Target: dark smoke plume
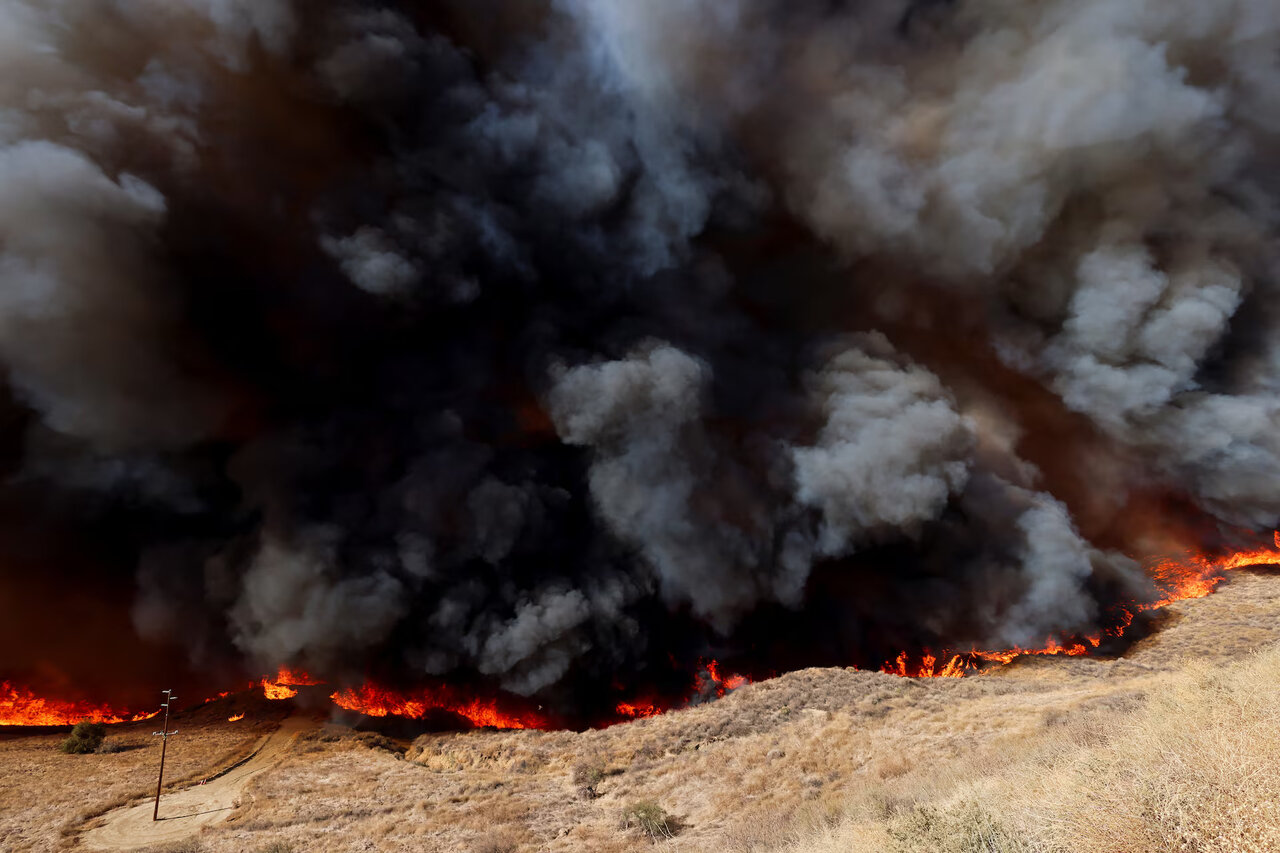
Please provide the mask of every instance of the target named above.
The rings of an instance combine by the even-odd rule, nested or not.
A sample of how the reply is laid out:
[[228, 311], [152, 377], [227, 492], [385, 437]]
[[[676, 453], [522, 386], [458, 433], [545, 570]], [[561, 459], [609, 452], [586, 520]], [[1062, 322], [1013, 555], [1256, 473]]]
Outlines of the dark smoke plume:
[[404, 684], [436, 677], [516, 691], [588, 719], [610, 690], [664, 689], [712, 654], [759, 672], [816, 663], [876, 665], [899, 648], [1026, 645], [1096, 631], [1112, 602], [1150, 594], [1136, 556], [1192, 538], [1274, 526], [1280, 513], [1280, 369], [1275, 142], [1280, 126], [1280, 5], [1256, 0], [1207, 3], [1136, 0], [660, 0], [365, 2], [265, 0], [0, 0], [0, 505], [1, 675], [142, 685], [181, 657], [203, 683], [292, 664], [339, 681], [370, 676]]

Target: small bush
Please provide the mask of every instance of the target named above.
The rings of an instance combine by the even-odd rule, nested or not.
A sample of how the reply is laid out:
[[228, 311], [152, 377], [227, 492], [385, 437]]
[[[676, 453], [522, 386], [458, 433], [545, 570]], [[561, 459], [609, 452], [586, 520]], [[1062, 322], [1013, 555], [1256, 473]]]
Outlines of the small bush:
[[997, 817], [975, 802], [965, 802], [948, 807], [916, 806], [889, 823], [888, 833], [893, 842], [890, 849], [893, 853], [1030, 853], [1031, 847], [1004, 827]]
[[331, 731], [327, 731], [323, 729], [317, 729], [298, 734], [298, 740], [303, 741], [317, 741], [325, 743], [333, 743], [342, 740], [341, 736]]
[[678, 819], [666, 812], [662, 807], [651, 801], [641, 801], [630, 804], [623, 812], [622, 824], [625, 829], [637, 829], [654, 841], [673, 838], [678, 832], [680, 827]]
[[475, 848], [473, 848], [473, 853], [517, 853], [521, 844], [511, 831], [497, 831], [480, 840]]
[[646, 739], [634, 753], [633, 759], [637, 761], [652, 761], [662, 757], [664, 753], [663, 749], [652, 739]]
[[188, 839], [157, 848], [151, 848], [152, 853], [204, 853], [205, 848], [202, 842], [196, 839]]
[[370, 732], [361, 732], [356, 735], [354, 739], [358, 743], [369, 748], [383, 750], [397, 753], [401, 751], [394, 741], [390, 738], [381, 734]]
[[598, 796], [598, 785], [607, 776], [606, 766], [598, 760], [583, 760], [574, 765], [573, 770], [572, 780], [580, 796], [586, 799], [592, 799]]
[[288, 843], [280, 841], [275, 841], [261, 848], [259, 853], [294, 853], [294, 847]]
[[113, 754], [126, 751], [130, 748], [120, 741], [115, 739], [106, 739], [94, 750], [98, 754]]
[[85, 720], [75, 725], [70, 735], [60, 746], [61, 752], [69, 754], [86, 754], [95, 752], [102, 743], [105, 736], [105, 726]]

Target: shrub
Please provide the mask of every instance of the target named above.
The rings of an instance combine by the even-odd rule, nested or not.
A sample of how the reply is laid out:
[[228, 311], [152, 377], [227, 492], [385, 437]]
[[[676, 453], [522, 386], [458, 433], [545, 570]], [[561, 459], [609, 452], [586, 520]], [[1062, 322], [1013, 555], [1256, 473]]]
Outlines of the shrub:
[[275, 841], [261, 848], [259, 853], [294, 853], [294, 849], [292, 845], [288, 843], [280, 841]]
[[1008, 831], [994, 815], [977, 803], [970, 801], [948, 807], [916, 806], [890, 823], [888, 833], [893, 842], [890, 850], [894, 853], [1031, 853], [1028, 844]]
[[625, 829], [637, 829], [654, 841], [673, 838], [680, 829], [679, 821], [654, 802], [650, 801], [641, 801], [630, 804], [624, 811], [622, 822]]
[[385, 735], [371, 732], [360, 732], [355, 737], [355, 741], [371, 749], [379, 749], [394, 752], [400, 751], [395, 742]]
[[69, 754], [82, 754], [93, 753], [103, 742], [105, 735], [105, 726], [85, 720], [75, 725], [70, 735], [60, 746], [61, 752]]
[[597, 788], [599, 784], [606, 777], [606, 769], [604, 764], [597, 760], [585, 760], [577, 763], [573, 768], [572, 780], [577, 789], [580, 796], [587, 799], [595, 798], [598, 794]]
[[517, 853], [520, 847], [518, 839], [510, 831], [498, 831], [480, 840], [475, 848], [473, 848], [474, 853]]
[[202, 842], [197, 839], [188, 839], [157, 848], [149, 848], [154, 853], [204, 853], [205, 848]]
[[120, 741], [115, 739], [106, 739], [94, 750], [98, 754], [113, 754], [126, 751], [130, 748]]

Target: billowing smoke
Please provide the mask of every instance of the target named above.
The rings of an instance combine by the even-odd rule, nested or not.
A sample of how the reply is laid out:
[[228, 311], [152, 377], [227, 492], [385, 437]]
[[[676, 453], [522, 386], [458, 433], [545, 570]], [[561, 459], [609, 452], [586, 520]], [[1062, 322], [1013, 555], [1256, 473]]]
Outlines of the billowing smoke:
[[[712, 654], [760, 671], [811, 663], [877, 664], [896, 648], [1007, 647], [1096, 632], [1114, 601], [1151, 594], [1135, 556], [1197, 536], [1275, 526], [1280, 515], [1280, 367], [1275, 136], [1280, 132], [1280, 8], [1273, 3], [1122, 0], [602, 0], [386, 2], [266, 0], [0, 0], [0, 460], [6, 621], [29, 632], [56, 599], [130, 611], [139, 649], [177, 648], [204, 674], [300, 665], [330, 677], [483, 682], [589, 715], [604, 690], [657, 687]], [[74, 655], [25, 647], [0, 658], [0, 671], [74, 672]]]

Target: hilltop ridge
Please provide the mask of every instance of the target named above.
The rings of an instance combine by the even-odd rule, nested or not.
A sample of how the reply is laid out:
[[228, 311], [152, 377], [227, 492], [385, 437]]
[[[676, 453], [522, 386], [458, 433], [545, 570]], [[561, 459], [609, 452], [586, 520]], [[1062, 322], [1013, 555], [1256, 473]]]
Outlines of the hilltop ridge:
[[[958, 791], [991, 783], [997, 771], [1069, 737], [1097, 734], [1145, 714], [1152, 701], [1193, 672], [1250, 665], [1250, 652], [1280, 641], [1280, 575], [1260, 569], [1235, 573], [1210, 597], [1171, 605], [1159, 628], [1115, 660], [1081, 657], [1025, 658], [990, 674], [956, 679], [912, 679], [849, 669], [806, 669], [738, 689], [717, 702], [609, 728], [584, 732], [490, 731], [426, 734], [402, 741], [322, 720], [301, 735], [273, 769], [252, 779], [226, 820], [193, 828], [190, 841], [209, 853], [263, 849], [277, 841], [298, 850], [477, 851], [627, 851], [650, 849], [644, 833], [622, 827], [622, 811], [637, 803], [653, 803], [672, 818], [673, 837], [660, 842], [670, 851], [820, 850], [839, 830], [881, 840], [869, 849], [905, 850], [923, 830], [900, 828], [931, 808], [951, 809]], [[148, 722], [112, 727], [111, 737], [126, 747], [118, 754], [77, 757], [56, 753], [57, 735], [39, 734], [0, 741], [0, 848], [18, 850], [90, 849], [84, 831], [102, 823], [102, 813], [147, 795], [154, 768]], [[284, 710], [262, 701], [241, 722], [227, 722], [221, 706], [191, 709], [182, 718], [183, 738], [170, 745], [174, 788], [195, 782], [275, 728]], [[959, 819], [986, 825], [962, 809]]]

